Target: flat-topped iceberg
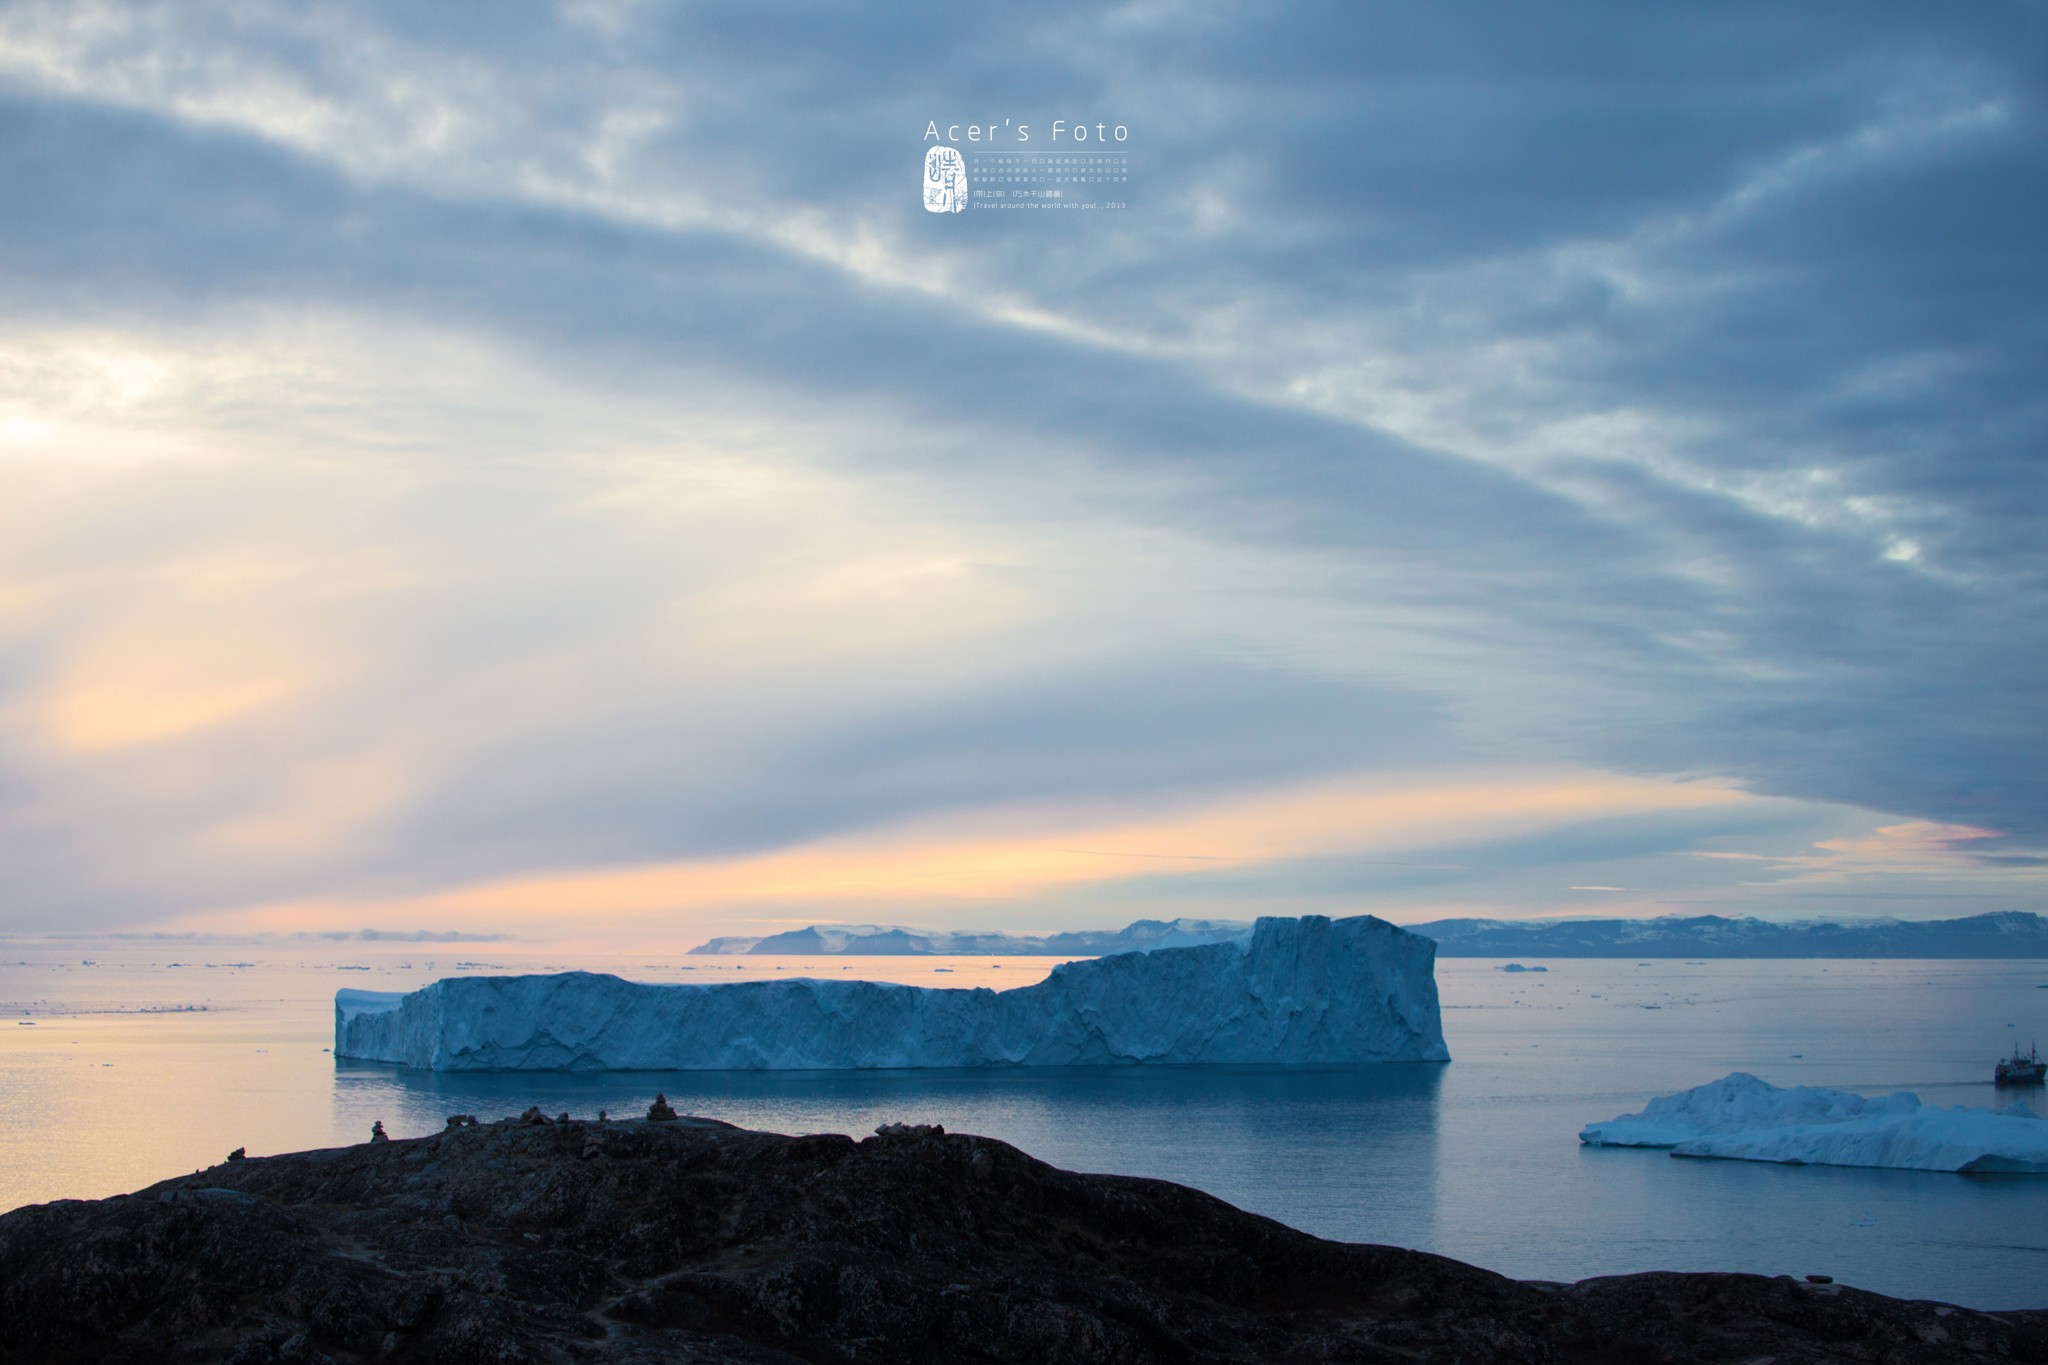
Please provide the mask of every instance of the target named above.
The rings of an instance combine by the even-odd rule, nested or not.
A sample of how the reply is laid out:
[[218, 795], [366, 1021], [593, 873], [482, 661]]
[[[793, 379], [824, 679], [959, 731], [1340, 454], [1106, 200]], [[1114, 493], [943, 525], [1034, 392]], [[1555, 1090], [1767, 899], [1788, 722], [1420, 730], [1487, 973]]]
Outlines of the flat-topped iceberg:
[[667, 1070], [895, 1068], [1205, 1063], [1331, 1064], [1447, 1061], [1433, 971], [1434, 943], [1373, 917], [1331, 918], [1260, 919], [1246, 940], [1123, 954], [1060, 965], [1039, 984], [1003, 992], [803, 978], [708, 985], [636, 983], [592, 973], [446, 979], [405, 995], [342, 990], [336, 998], [335, 1056], [437, 1070]]
[[1777, 1088], [1747, 1073], [1734, 1073], [1715, 1082], [1652, 1101], [1642, 1112], [1586, 1126], [1579, 1138], [1588, 1145], [1669, 1148], [1674, 1156], [1811, 1164], [1980, 1173], [2048, 1174], [2048, 1124], [2020, 1103], [2003, 1110], [1923, 1106], [1915, 1094], [1900, 1092], [1876, 1098], [1816, 1087]]

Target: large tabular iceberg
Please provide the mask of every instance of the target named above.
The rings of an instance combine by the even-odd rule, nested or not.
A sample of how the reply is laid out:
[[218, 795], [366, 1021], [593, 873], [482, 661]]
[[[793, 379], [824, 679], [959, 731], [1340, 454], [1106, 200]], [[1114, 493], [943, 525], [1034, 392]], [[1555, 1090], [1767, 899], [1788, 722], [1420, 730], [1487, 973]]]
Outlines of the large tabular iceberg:
[[1968, 1107], [1925, 1107], [1914, 1094], [1902, 1092], [1875, 1098], [1815, 1087], [1778, 1088], [1746, 1073], [1734, 1073], [1716, 1082], [1653, 1100], [1642, 1112], [1588, 1125], [1579, 1136], [1588, 1145], [1670, 1148], [1674, 1156], [1978, 1173], [2048, 1174], [2048, 1124], [2019, 1103], [2001, 1111]]
[[446, 979], [406, 995], [348, 990], [337, 992], [335, 1055], [436, 1070], [832, 1069], [1155, 1063], [1334, 1063], [1446, 1061], [1430, 942], [1374, 917], [1261, 919], [1245, 941], [1123, 954], [1061, 965], [1037, 985], [1007, 991], [935, 989], [861, 981], [799, 979], [710, 985], [644, 984], [591, 973]]

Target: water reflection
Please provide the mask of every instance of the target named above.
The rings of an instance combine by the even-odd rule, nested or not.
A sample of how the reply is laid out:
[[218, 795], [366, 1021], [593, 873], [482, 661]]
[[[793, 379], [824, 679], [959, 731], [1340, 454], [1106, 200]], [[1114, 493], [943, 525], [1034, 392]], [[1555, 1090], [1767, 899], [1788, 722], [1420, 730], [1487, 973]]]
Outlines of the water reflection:
[[885, 1121], [929, 1122], [1002, 1139], [1060, 1167], [1172, 1179], [1320, 1235], [1414, 1246], [1434, 1245], [1441, 1064], [1394, 1064], [1341, 1068], [1200, 1066], [800, 1072], [438, 1073], [339, 1061], [335, 1078], [336, 1121], [346, 1132], [381, 1118], [395, 1137], [439, 1131], [450, 1113], [471, 1113], [486, 1119], [518, 1113], [530, 1105], [583, 1117], [639, 1115], [659, 1090], [679, 1109], [770, 1131], [867, 1133]]

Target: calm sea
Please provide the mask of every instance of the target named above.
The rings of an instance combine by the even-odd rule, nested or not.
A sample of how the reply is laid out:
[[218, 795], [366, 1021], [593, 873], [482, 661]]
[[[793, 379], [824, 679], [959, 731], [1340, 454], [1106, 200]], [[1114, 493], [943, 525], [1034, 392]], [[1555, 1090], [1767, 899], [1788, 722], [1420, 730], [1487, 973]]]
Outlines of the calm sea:
[[440, 1076], [336, 1062], [328, 1053], [335, 988], [410, 989], [440, 976], [585, 967], [648, 980], [723, 980], [775, 975], [861, 975], [925, 985], [1028, 985], [1053, 965], [1046, 959], [619, 959], [512, 946], [58, 941], [0, 939], [0, 1209], [53, 1198], [103, 1196], [212, 1164], [238, 1145], [258, 1154], [361, 1141], [379, 1118], [394, 1137], [440, 1131], [448, 1113], [640, 1112], [659, 1089], [681, 1109], [773, 1131], [869, 1133], [878, 1123], [904, 1119], [999, 1137], [1061, 1167], [1172, 1178], [1325, 1237], [1420, 1247], [1521, 1277], [1563, 1280], [1651, 1269], [1818, 1273], [1889, 1294], [1989, 1307], [2048, 1306], [2048, 1177], [1982, 1177], [1678, 1160], [1657, 1152], [1582, 1149], [1578, 1127], [1732, 1071], [1872, 1093], [1909, 1089], [1931, 1104], [2008, 1104], [1989, 1084], [1993, 1060], [2017, 1042], [2048, 1041], [2048, 962], [1547, 962], [1545, 972], [1503, 973], [1497, 961], [1445, 960], [1438, 971], [1452, 1064], [1332, 1070], [1192, 1068], [937, 1072]]

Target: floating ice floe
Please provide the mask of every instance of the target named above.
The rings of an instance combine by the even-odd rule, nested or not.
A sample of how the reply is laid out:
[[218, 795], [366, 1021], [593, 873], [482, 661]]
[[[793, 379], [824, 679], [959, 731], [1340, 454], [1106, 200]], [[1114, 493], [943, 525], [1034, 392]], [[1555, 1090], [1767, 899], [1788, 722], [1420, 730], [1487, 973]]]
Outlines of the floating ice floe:
[[1923, 1106], [1915, 1094], [1901, 1092], [1873, 1098], [1842, 1091], [1807, 1086], [1779, 1088], [1746, 1073], [1734, 1073], [1715, 1082], [1651, 1101], [1643, 1111], [1586, 1126], [1579, 1136], [1586, 1145], [1667, 1148], [1676, 1156], [1772, 1162], [1981, 1173], [2048, 1174], [2048, 1124], [2020, 1103], [2005, 1109]]
[[438, 1070], [834, 1069], [1179, 1063], [1333, 1064], [1447, 1061], [1433, 971], [1434, 943], [1372, 917], [1262, 918], [1245, 940], [1122, 954], [1060, 965], [1036, 985], [1007, 991], [918, 987], [858, 980], [789, 978], [715, 984], [637, 983], [593, 973], [445, 979], [408, 995], [342, 989], [336, 995], [335, 1056]]

